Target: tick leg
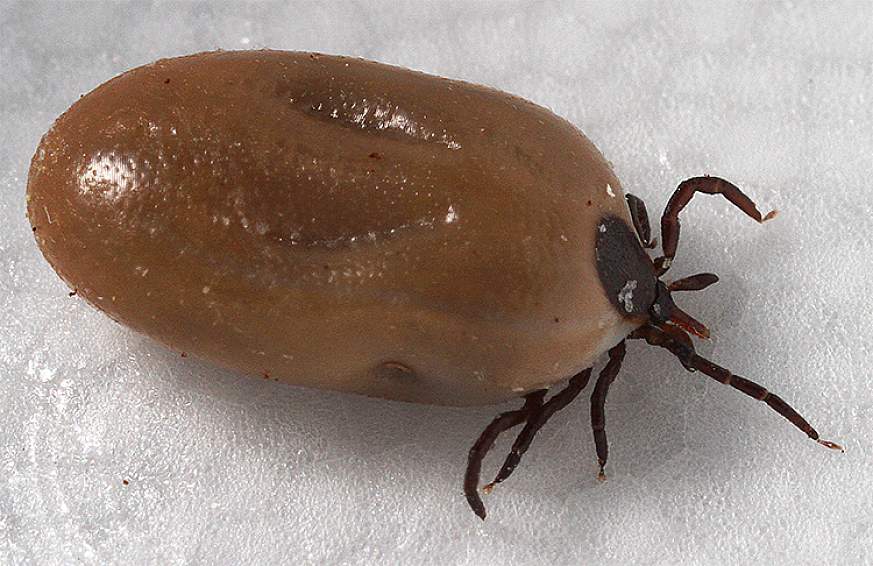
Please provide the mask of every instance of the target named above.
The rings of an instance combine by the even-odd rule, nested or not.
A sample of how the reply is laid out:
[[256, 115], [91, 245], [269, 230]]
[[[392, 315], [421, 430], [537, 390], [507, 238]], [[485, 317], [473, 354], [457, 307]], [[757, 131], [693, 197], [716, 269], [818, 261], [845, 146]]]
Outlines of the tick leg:
[[591, 422], [598, 461], [600, 467], [598, 479], [605, 479], [604, 469], [608, 456], [608, 447], [605, 429], [605, 403], [610, 386], [619, 373], [626, 351], [625, 343], [624, 340], [609, 351], [609, 361], [599, 375], [591, 396]]
[[772, 409], [785, 418], [809, 437], [825, 447], [843, 451], [841, 446], [833, 442], [820, 439], [817, 431], [798, 413], [786, 402], [778, 396], [769, 392], [762, 386], [743, 377], [733, 374], [728, 370], [698, 355], [691, 348], [653, 326], [645, 326], [632, 333], [631, 337], [645, 339], [649, 344], [665, 348], [675, 355], [688, 370], [696, 370], [722, 383], [730, 386], [749, 396], [764, 402]]
[[533, 411], [541, 407], [546, 391], [541, 389], [525, 396], [525, 403], [521, 409], [501, 413], [489, 424], [469, 451], [467, 468], [465, 473], [464, 488], [465, 495], [468, 502], [475, 514], [484, 520], [486, 516], [486, 511], [483, 503], [478, 493], [478, 487], [483, 459], [501, 433], [526, 421]]
[[626, 194], [626, 200], [636, 232], [642, 243], [643, 247], [649, 249], [654, 248], [654, 244], [651, 240], [651, 229], [647, 209], [643, 200], [630, 193]]
[[761, 223], [775, 216], [775, 210], [762, 217], [754, 202], [737, 187], [726, 180], [716, 177], [703, 176], [691, 178], [684, 181], [679, 185], [667, 204], [661, 219], [661, 231], [663, 255], [654, 262], [659, 276], [664, 274], [669, 268], [675, 256], [678, 244], [680, 229], [679, 214], [689, 202], [696, 193], [720, 194], [750, 217]]
[[486, 493], [490, 492], [496, 484], [502, 482], [512, 474], [537, 433], [555, 413], [562, 409], [575, 399], [588, 383], [591, 373], [590, 367], [571, 378], [568, 385], [565, 389], [554, 395], [544, 404], [535, 410], [516, 439], [509, 454], [494, 480], [483, 488]]
[[707, 273], [701, 273], [695, 275], [683, 278], [675, 281], [668, 285], [668, 289], [670, 292], [681, 291], [697, 291], [705, 289], [718, 281], [719, 279], [715, 274]]

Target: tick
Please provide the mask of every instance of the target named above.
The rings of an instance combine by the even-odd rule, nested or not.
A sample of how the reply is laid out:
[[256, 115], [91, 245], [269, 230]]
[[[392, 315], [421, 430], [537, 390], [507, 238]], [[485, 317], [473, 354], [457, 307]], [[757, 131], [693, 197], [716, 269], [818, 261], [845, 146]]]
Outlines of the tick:
[[[539, 429], [586, 387], [598, 357], [609, 354], [591, 395], [591, 421], [601, 474], [607, 462], [604, 404], [625, 354], [625, 340], [637, 338], [672, 352], [684, 365], [768, 404], [811, 438], [834, 449], [778, 395], [697, 355], [690, 336], [707, 337], [707, 328], [675, 305], [672, 293], [705, 289], [718, 279], [705, 273], [664, 283], [679, 242], [679, 214], [696, 192], [721, 195], [759, 223], [767, 219], [737, 186], [714, 176], [682, 181], [661, 218], [662, 253], [651, 260], [652, 239], [643, 201], [625, 193], [604, 157], [577, 128], [538, 105], [492, 89], [358, 59], [281, 51], [208, 52], [155, 62], [117, 76], [74, 103], [43, 138], [32, 161], [28, 183], [28, 215], [42, 253], [75, 294], [121, 322], [173, 348], [262, 378], [410, 402], [451, 405], [481, 405], [523, 398], [522, 408], [500, 414], [483, 432], [470, 451], [463, 492], [476, 515], [486, 517], [478, 489], [482, 460], [500, 433], [523, 426], [505, 462], [486, 491], [511, 475]], [[550, 387], [569, 378], [569, 385], [547, 398]]]

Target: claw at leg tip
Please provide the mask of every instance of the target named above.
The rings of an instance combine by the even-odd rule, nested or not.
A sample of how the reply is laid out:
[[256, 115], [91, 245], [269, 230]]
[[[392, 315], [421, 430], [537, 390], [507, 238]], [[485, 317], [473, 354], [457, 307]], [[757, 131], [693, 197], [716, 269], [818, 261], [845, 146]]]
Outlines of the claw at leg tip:
[[772, 210], [763, 217], [762, 222], [766, 222], [773, 219], [774, 218], [778, 215], [778, 210]]
[[493, 482], [486, 485], [482, 488], [482, 492], [486, 494], [490, 494], [493, 489], [495, 485]]
[[483, 503], [477, 498], [468, 498], [468, 503], [475, 515], [484, 521], [487, 514]]
[[830, 449], [834, 450], [838, 450], [844, 453], [845, 449], [839, 444], [830, 441], [824, 440], [816, 440], [816, 442]]

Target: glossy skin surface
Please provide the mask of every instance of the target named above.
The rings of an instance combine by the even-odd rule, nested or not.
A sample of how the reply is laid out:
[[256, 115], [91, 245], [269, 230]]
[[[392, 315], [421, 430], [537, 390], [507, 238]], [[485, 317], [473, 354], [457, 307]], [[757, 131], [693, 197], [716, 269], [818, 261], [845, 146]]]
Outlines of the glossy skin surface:
[[32, 162], [28, 187], [28, 213], [42, 252], [60, 275], [78, 294], [114, 318], [173, 347], [233, 368], [295, 384], [424, 403], [464, 405], [498, 402], [559, 381], [586, 367], [641, 323], [615, 308], [601, 285], [594, 260], [598, 223], [606, 214], [631, 223], [619, 182], [596, 148], [576, 128], [540, 106], [495, 90], [356, 59], [293, 52], [251, 51], [208, 53], [161, 61], [124, 73], [77, 101], [44, 137]]

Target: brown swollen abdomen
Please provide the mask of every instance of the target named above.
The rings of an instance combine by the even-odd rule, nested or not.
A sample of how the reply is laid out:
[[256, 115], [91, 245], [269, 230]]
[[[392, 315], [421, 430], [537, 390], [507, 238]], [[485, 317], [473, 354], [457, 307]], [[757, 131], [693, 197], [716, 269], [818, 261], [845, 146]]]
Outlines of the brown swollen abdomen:
[[497, 402], [563, 379], [585, 367], [632, 328], [609, 303], [598, 280], [594, 260], [595, 224], [606, 213], [630, 220], [617, 179], [595, 147], [572, 125], [530, 102], [490, 89], [357, 59], [303, 53], [254, 51], [208, 53], [159, 61], [118, 76], [77, 101], [45, 135], [32, 162], [28, 187], [28, 213], [43, 253], [63, 279], [83, 297], [110, 316], [166, 344], [240, 370], [296, 384], [419, 402], [462, 405]]

